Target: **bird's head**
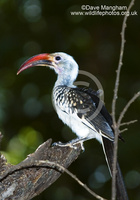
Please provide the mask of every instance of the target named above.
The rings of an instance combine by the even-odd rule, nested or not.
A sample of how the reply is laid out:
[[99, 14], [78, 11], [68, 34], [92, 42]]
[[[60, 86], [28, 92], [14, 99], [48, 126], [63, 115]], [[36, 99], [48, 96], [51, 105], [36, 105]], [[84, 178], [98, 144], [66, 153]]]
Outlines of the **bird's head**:
[[[60, 53], [55, 53], [49, 54], [45, 53], [36, 55], [30, 58], [22, 64], [20, 68], [17, 73], [18, 74], [25, 70], [26, 69], [36, 66], [46, 66], [51, 68], [55, 70], [55, 71], [58, 75], [58, 80], [61, 82], [70, 82], [66, 85], [72, 84], [75, 80], [78, 74], [78, 66], [74, 59], [69, 55], [65, 53], [59, 52]], [[58, 83], [61, 84], [65, 84], [63, 83]]]

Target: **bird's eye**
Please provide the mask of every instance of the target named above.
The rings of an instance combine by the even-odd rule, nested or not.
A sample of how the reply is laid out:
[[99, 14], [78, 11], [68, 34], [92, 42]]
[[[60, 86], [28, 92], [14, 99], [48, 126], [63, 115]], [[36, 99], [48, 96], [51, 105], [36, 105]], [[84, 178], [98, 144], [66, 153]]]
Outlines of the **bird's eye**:
[[61, 59], [61, 57], [60, 56], [56, 56], [55, 59], [56, 61], [60, 61]]

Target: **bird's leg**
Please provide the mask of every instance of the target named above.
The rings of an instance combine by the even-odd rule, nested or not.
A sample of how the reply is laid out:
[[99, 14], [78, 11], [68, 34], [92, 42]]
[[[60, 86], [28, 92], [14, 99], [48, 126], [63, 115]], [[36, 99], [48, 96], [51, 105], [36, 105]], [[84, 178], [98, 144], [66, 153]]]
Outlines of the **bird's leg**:
[[84, 141], [88, 140], [88, 138], [82, 137], [81, 138], [77, 138], [70, 141], [66, 143], [59, 142], [53, 143], [53, 146], [68, 147], [77, 149], [77, 147], [75, 145], [80, 143], [81, 147], [81, 148], [84, 152], [85, 149], [83, 143]]

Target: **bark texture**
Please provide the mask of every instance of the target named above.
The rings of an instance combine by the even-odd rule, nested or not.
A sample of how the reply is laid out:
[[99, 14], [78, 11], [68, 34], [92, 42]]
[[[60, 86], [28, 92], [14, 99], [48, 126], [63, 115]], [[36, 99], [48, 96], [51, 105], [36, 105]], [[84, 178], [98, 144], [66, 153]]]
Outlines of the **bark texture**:
[[[81, 145], [79, 144], [76, 145], [76, 148], [56, 146], [51, 146], [52, 140], [50, 139], [46, 141], [46, 142], [39, 146], [35, 152], [31, 154], [23, 161], [17, 165], [11, 165], [7, 163], [5, 158], [1, 155], [0, 162], [0, 199], [4, 200], [25, 199], [25, 200], [30, 199], [38, 195], [42, 192], [58, 179], [63, 172], [63, 170], [60, 170], [57, 166], [49, 164], [49, 161], [52, 162], [56, 163], [66, 168], [74, 161], [75, 161], [80, 154], [81, 150]], [[39, 161], [47, 161], [43, 163]], [[47, 163], [48, 160], [48, 165]]]

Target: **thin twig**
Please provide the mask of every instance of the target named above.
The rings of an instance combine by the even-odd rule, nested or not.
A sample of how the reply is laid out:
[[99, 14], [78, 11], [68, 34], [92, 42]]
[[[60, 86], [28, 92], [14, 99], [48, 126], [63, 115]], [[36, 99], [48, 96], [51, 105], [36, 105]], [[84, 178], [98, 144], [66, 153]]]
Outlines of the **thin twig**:
[[[114, 94], [112, 104], [112, 113], [113, 125], [115, 134], [114, 149], [114, 155], [113, 166], [112, 183], [112, 200], [115, 200], [116, 198], [116, 172], [117, 156], [118, 142], [119, 128], [116, 123], [116, 118], [115, 114], [116, 108], [116, 101], [118, 96], [118, 92], [119, 86], [120, 76], [121, 68], [123, 63], [122, 63], [124, 51], [125, 41], [125, 35], [126, 23], [128, 16], [129, 15], [125, 15], [124, 19], [123, 20], [121, 35], [121, 43], [120, 54], [118, 66], [116, 77], [114, 92]], [[135, 0], [131, 0], [131, 1], [127, 10], [128, 13], [134, 4]]]
[[132, 121], [121, 123], [120, 126], [122, 126], [129, 125], [137, 122], [139, 120], [130, 120]]
[[[119, 127], [129, 125], [138, 121], [139, 120], [130, 120], [132, 121], [122, 123], [120, 122], [119, 126], [118, 124]], [[118, 133], [122, 133], [128, 130], [128, 128], [125, 128], [119, 131], [121, 132]], [[127, 106], [129, 102], [129, 107], [131, 104], [132, 103], [134, 102], [131, 102], [130, 104], [130, 101], [127, 103], [126, 107]], [[136, 100], [136, 98], [134, 99], [134, 98], [135, 96], [131, 99], [132, 101], [132, 99]], [[127, 107], [126, 112], [128, 109]], [[125, 109], [124, 107], [123, 111]], [[140, 96], [140, 95], [139, 94], [139, 96]], [[138, 96], [137, 97], [138, 99]], [[123, 115], [124, 115], [124, 114], [123, 113]], [[122, 119], [121, 120], [122, 122]]]
[[58, 170], [66, 173], [71, 177], [80, 185], [91, 194], [91, 195], [100, 200], [106, 200], [106, 199], [98, 195], [94, 192], [85, 184], [81, 181], [72, 173], [67, 169], [57, 163], [51, 162], [47, 160], [48, 161], [40, 161], [40, 163], [43, 163], [50, 164], [50, 166], [55, 166], [53, 167], [58, 169]]
[[119, 134], [124, 132], [128, 130], [128, 128], [126, 128], [121, 130], [120, 129]]
[[120, 125], [122, 120], [126, 112], [130, 106], [140, 95], [140, 91], [136, 93], [128, 102], [122, 111], [119, 117], [118, 122], [117, 123], [119, 127]]

